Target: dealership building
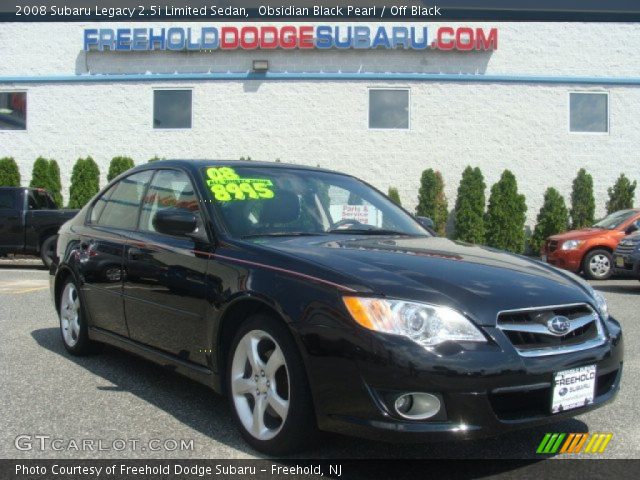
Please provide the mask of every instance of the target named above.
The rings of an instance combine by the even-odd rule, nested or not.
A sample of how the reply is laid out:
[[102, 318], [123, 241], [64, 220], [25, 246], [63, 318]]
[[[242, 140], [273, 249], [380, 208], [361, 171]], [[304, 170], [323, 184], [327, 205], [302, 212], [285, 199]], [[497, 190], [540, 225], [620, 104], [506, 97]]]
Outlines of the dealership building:
[[506, 168], [514, 172], [528, 204], [527, 223], [533, 227], [546, 187], [555, 186], [567, 197], [577, 170], [584, 167], [593, 175], [598, 215], [603, 215], [607, 189], [622, 172], [640, 181], [640, 24], [565, 23], [271, 23], [255, 24], [194, 22], [110, 23], [9, 23], [0, 25], [0, 157], [11, 156], [18, 162], [25, 185], [38, 155], [59, 161], [66, 198], [74, 160], [90, 155], [99, 163], [104, 184], [111, 157], [128, 156], [140, 164], [153, 157], [268, 160], [324, 167], [354, 174], [382, 190], [397, 186], [404, 205], [415, 209], [421, 171], [430, 167], [442, 171], [450, 207], [454, 204], [461, 173], [467, 165], [480, 166], [489, 188]]

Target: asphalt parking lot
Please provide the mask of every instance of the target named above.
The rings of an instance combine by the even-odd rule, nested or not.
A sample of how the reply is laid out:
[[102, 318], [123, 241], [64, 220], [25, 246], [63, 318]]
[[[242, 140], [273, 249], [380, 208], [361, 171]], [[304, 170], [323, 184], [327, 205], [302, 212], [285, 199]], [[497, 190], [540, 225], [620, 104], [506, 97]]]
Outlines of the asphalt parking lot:
[[[226, 401], [200, 385], [131, 355], [111, 348], [93, 357], [73, 358], [66, 353], [59, 338], [58, 321], [50, 300], [48, 288], [48, 272], [34, 264], [28, 265], [12, 264], [2, 261], [0, 265], [0, 350], [2, 357], [2, 385], [0, 395], [3, 413], [0, 417], [0, 458], [155, 458], [253, 458], [259, 455], [245, 444], [234, 427]], [[640, 390], [640, 360], [638, 312], [640, 304], [640, 282], [633, 280], [612, 280], [592, 284], [607, 297], [611, 314], [622, 323], [625, 334], [625, 368], [621, 391], [614, 403], [588, 414], [539, 429], [517, 432], [489, 440], [421, 445], [380, 443], [338, 436], [328, 436], [316, 450], [300, 455], [306, 458], [541, 458], [534, 452], [546, 432], [613, 432], [613, 437], [605, 453], [598, 458], [640, 458], [640, 432], [636, 392]], [[84, 440], [93, 441], [94, 450], [78, 451], [73, 445]], [[16, 448], [16, 436], [25, 435], [20, 442], [22, 450]], [[186, 450], [178, 447], [183, 439]], [[60, 440], [52, 449], [54, 439]]]

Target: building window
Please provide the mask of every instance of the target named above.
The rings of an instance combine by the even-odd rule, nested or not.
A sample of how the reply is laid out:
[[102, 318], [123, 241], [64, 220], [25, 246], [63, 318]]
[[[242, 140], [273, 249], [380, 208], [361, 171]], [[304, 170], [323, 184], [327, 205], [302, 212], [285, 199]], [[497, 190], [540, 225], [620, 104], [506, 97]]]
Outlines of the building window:
[[369, 128], [374, 129], [409, 129], [409, 89], [369, 89]]
[[27, 100], [26, 92], [0, 92], [0, 130], [26, 130]]
[[192, 90], [166, 90], [154, 90], [154, 102], [153, 125], [155, 129], [189, 129], [192, 125]]
[[609, 129], [608, 93], [572, 92], [570, 95], [570, 132], [583, 133], [607, 133]]

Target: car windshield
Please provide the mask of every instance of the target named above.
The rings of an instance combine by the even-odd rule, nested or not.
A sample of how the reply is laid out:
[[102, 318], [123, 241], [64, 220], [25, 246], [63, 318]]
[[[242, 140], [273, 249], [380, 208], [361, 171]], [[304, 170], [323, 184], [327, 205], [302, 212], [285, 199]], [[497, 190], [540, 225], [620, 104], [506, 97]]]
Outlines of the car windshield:
[[202, 177], [212, 202], [220, 213], [228, 230], [234, 237], [243, 238], [253, 237], [340, 234], [430, 236], [427, 232], [409, 215], [382, 194], [355, 178], [340, 174], [295, 168], [280, 168], [257, 166], [211, 166], [202, 169]]
[[593, 226], [596, 228], [609, 229], [613, 229], [617, 228], [621, 225], [631, 217], [637, 213], [636, 211], [632, 210], [622, 210], [613, 213], [609, 215], [602, 220], [598, 222]]

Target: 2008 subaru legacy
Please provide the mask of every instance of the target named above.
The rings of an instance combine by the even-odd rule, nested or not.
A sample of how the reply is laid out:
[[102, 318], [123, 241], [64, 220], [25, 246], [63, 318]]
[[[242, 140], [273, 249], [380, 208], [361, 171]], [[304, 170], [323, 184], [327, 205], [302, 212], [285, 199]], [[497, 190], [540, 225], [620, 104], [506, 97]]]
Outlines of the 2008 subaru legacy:
[[110, 183], [60, 231], [57, 253], [60, 261], [52, 269], [52, 290], [65, 348], [72, 354], [86, 354], [105, 342], [158, 362], [228, 395], [235, 420], [246, 442], [265, 453], [282, 454], [308, 446], [318, 429], [379, 439], [416, 440], [485, 436], [577, 415], [601, 406], [617, 394], [622, 370], [623, 345], [620, 325], [608, 313], [604, 298], [575, 275], [527, 258], [432, 236], [417, 220], [378, 191], [354, 177], [325, 170], [272, 163], [228, 161], [163, 161], [132, 169]]

